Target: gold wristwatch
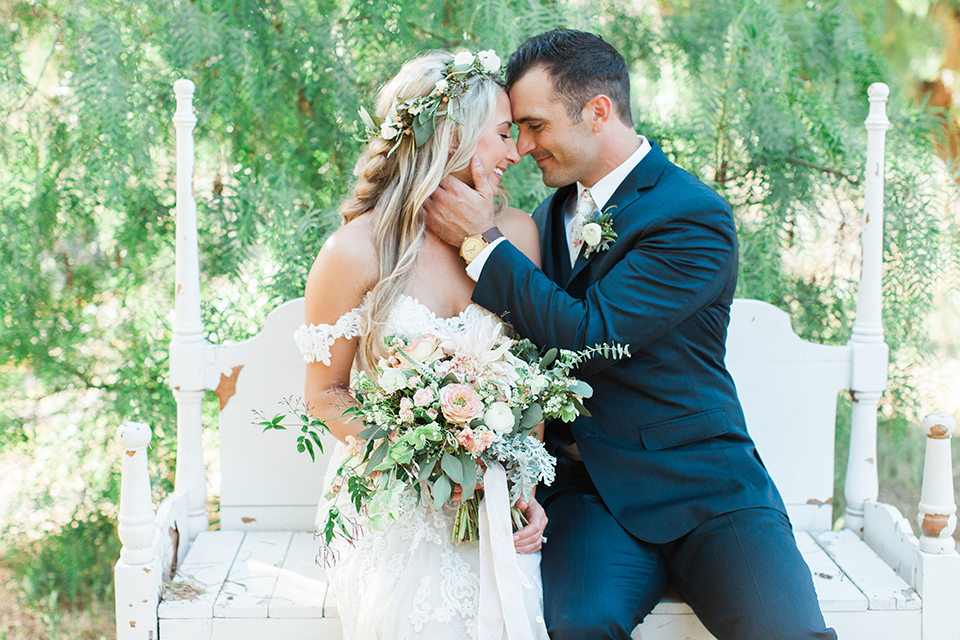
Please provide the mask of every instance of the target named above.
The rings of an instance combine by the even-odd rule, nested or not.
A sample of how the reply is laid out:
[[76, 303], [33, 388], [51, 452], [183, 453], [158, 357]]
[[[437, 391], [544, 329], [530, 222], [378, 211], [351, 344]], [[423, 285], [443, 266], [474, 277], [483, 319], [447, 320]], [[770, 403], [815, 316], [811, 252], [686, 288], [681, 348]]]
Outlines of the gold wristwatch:
[[493, 227], [480, 234], [469, 236], [463, 239], [460, 249], [460, 255], [468, 265], [491, 243], [498, 238], [503, 237], [503, 235], [497, 227]]

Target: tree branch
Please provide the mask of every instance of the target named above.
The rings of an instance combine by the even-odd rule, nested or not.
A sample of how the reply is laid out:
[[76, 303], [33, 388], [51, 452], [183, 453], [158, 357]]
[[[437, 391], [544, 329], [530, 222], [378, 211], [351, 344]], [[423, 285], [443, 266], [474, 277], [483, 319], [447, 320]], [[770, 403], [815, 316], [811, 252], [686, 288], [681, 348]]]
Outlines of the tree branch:
[[860, 184], [860, 180], [852, 177], [838, 170], [815, 164], [811, 162], [797, 158], [788, 157], [784, 160], [789, 163], [807, 167], [821, 172], [836, 176], [845, 180], [856, 186]]

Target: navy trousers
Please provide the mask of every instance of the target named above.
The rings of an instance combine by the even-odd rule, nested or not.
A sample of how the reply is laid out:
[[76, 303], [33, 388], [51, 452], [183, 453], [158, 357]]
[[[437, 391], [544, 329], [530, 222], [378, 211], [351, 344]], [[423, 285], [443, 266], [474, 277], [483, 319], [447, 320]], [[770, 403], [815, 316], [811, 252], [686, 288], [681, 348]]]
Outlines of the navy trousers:
[[545, 499], [544, 506], [549, 519], [542, 556], [542, 565], [546, 622], [552, 640], [629, 639], [631, 631], [651, 611], [670, 584], [691, 607], [709, 631], [720, 640], [836, 639], [836, 632], [825, 627], [809, 569], [798, 550], [788, 519], [777, 510], [762, 508], [738, 510], [708, 520], [684, 537], [666, 544], [649, 544], [631, 535], [612, 517], [581, 463], [562, 459], [560, 464], [571, 465], [570, 483]]

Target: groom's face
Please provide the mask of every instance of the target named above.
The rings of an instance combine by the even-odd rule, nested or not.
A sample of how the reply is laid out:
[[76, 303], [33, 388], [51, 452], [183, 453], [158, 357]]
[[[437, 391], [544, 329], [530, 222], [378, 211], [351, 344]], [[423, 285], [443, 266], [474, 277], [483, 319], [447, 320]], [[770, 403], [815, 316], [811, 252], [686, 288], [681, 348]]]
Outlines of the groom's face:
[[587, 179], [596, 154], [596, 140], [589, 125], [585, 119], [575, 123], [570, 117], [565, 105], [555, 94], [553, 81], [549, 73], [541, 67], [535, 67], [523, 75], [512, 87], [510, 92], [513, 120], [518, 126], [517, 149], [521, 155], [531, 155], [541, 170], [543, 182], [548, 186], [556, 188]]

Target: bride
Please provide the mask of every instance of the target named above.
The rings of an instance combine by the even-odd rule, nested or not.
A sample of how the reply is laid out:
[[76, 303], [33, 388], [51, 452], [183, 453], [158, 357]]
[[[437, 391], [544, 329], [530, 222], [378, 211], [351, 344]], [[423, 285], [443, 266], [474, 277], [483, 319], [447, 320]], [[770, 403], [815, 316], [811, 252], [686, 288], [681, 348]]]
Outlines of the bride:
[[[464, 331], [489, 313], [470, 302], [474, 286], [457, 251], [424, 227], [421, 205], [450, 173], [472, 185], [469, 164], [476, 154], [496, 192], [507, 168], [520, 160], [511, 132], [511, 107], [498, 77], [499, 59], [492, 51], [473, 54], [430, 53], [407, 62], [379, 93], [376, 113], [387, 121], [371, 131], [370, 141], [355, 165], [356, 182], [351, 197], [341, 205], [342, 226], [325, 242], [312, 268], [306, 286], [306, 323], [295, 336], [307, 362], [305, 398], [311, 411], [340, 440], [324, 486], [331, 487], [334, 473], [346, 456], [357, 454], [355, 435], [365, 427], [359, 420], [343, 416], [344, 409], [357, 403], [348, 391], [352, 365], [371, 372], [384, 352], [384, 337], [394, 334], [418, 336], [444, 328]], [[382, 530], [365, 527], [366, 519], [351, 511], [364, 530], [355, 542], [333, 541], [336, 564], [327, 571], [343, 626], [343, 640], [423, 638], [431, 640], [465, 640], [479, 637], [480, 555], [477, 543], [451, 543], [455, 503], [451, 501], [438, 511], [428, 504], [419, 504], [412, 493], [403, 497], [403, 514]], [[529, 524], [513, 536], [519, 561], [527, 628], [520, 635], [545, 640], [539, 567], [539, 551], [546, 518], [537, 502], [525, 506]], [[523, 212], [505, 207], [502, 196], [497, 225], [513, 244], [539, 265], [539, 243], [535, 223]], [[343, 491], [332, 499], [346, 513], [353, 509]], [[409, 132], [418, 113], [435, 114]], [[317, 519], [325, 517], [329, 504], [322, 501]], [[363, 112], [368, 125], [378, 126]]]

